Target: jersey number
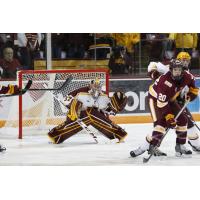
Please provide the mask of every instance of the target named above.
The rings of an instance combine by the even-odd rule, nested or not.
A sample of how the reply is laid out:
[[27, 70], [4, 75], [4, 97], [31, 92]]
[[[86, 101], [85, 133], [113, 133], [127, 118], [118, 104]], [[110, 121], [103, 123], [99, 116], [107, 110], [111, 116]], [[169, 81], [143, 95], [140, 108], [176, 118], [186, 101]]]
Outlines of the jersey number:
[[160, 93], [158, 99], [161, 101], [165, 101], [166, 99], [166, 95], [164, 95]]

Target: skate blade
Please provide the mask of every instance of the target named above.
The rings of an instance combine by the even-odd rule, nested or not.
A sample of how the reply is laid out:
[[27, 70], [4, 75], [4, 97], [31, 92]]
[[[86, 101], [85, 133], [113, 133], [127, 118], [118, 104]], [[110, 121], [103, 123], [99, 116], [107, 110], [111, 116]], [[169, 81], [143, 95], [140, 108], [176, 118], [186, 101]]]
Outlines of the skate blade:
[[192, 157], [192, 154], [185, 154], [178, 152], [176, 152], [175, 155], [177, 157], [190, 158]]

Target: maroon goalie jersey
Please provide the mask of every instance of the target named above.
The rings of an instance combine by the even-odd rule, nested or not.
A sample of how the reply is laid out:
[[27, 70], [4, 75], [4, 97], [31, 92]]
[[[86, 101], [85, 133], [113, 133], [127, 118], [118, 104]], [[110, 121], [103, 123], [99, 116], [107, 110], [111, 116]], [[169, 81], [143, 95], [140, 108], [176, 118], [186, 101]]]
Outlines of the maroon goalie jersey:
[[197, 96], [198, 94], [198, 88], [195, 87], [195, 79], [193, 75], [187, 71], [183, 71], [183, 75], [181, 80], [180, 80], [178, 84], [172, 77], [170, 71], [165, 74], [161, 76], [155, 81], [153, 85], [150, 86], [149, 91], [149, 97], [156, 101], [156, 105], [159, 109], [162, 115], [164, 116], [168, 114], [172, 114], [172, 112], [170, 106], [170, 102], [174, 102], [180, 93], [184, 88], [188, 86], [189, 90], [188, 94], [189, 93], [193, 93], [192, 94]]

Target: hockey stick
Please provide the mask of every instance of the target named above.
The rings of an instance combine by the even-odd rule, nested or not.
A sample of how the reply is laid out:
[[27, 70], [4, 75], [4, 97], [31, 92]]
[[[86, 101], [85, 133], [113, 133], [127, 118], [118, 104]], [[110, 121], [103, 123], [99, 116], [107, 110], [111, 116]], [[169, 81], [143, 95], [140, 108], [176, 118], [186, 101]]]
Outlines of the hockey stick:
[[5, 95], [1, 95], [0, 98], [5, 97], [9, 97], [23, 95], [29, 90], [32, 84], [32, 80], [29, 80], [24, 89], [21, 90], [20, 93], [16, 94]]
[[[190, 101], [188, 100], [187, 100], [182, 108], [176, 116], [175, 119], [176, 121], [186, 107]], [[169, 132], [170, 128], [167, 128], [165, 133], [162, 137], [160, 141], [157, 145], [153, 147], [153, 150], [159, 146], [160, 146], [160, 145], [167, 134]], [[143, 160], [143, 163], [147, 163], [153, 155], [153, 151], [151, 151], [149, 156], [146, 158], [144, 156]]]
[[82, 120], [78, 119], [77, 122], [84, 130], [92, 136], [96, 143], [98, 143], [97, 136], [94, 135], [94, 134]]
[[56, 88], [31, 88], [27, 90], [32, 91], [57, 91], [61, 90], [67, 86], [67, 84], [68, 86], [71, 81], [72, 81], [73, 77], [70, 75], [60, 87]]
[[20, 93], [16, 94], [6, 95], [1, 95], [0, 98], [2, 97], [6, 97], [17, 96], [25, 94], [28, 91], [59, 91], [66, 87], [72, 80], [74, 78], [71, 76], [69, 76], [61, 86], [57, 88], [30, 88], [32, 84], [32, 80], [29, 80], [27, 84], [24, 89], [22, 89]]
[[[98, 143], [98, 142], [97, 138], [94, 134], [82, 120], [78, 119], [76, 122], [88, 133], [92, 136], [96, 143]], [[65, 107], [66, 111], [67, 109], [67, 108], [64, 102], [55, 95], [50, 91], [52, 96], [61, 103], [61, 105]]]

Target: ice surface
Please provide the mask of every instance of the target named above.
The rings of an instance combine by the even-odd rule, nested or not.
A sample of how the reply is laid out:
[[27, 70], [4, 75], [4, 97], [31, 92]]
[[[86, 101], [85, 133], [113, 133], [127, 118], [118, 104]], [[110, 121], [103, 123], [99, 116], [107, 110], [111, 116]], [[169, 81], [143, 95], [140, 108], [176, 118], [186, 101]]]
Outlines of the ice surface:
[[121, 125], [128, 133], [124, 143], [118, 143], [112, 142], [103, 136], [102, 135], [98, 135], [99, 144], [96, 144], [92, 137], [88, 134], [79, 134], [72, 137], [61, 144], [51, 144], [45, 132], [41, 135], [30, 135], [26, 136], [21, 140], [17, 139], [17, 129], [11, 129], [8, 130], [0, 129], [0, 143], [7, 148], [6, 152], [0, 154], [0, 165], [29, 166], [29, 165], [33, 166], [37, 165], [42, 166], [90, 166], [101, 166], [105, 165], [114, 166], [112, 165], [121, 166], [150, 166], [148, 165], [158, 166], [162, 165], [167, 166], [185, 165], [186, 166], [200, 165], [200, 154], [194, 153], [190, 156], [178, 158], [180, 157], [175, 157], [175, 153], [174, 149], [175, 145], [175, 134], [173, 130], [170, 130], [164, 140], [160, 148], [163, 151], [167, 153], [168, 157], [152, 157], [149, 163], [143, 164], [143, 157], [148, 154], [144, 154], [136, 158], [131, 158], [129, 152], [139, 146], [144, 141], [146, 134], [151, 134], [152, 128], [152, 124], [128, 124], [124, 125]]

